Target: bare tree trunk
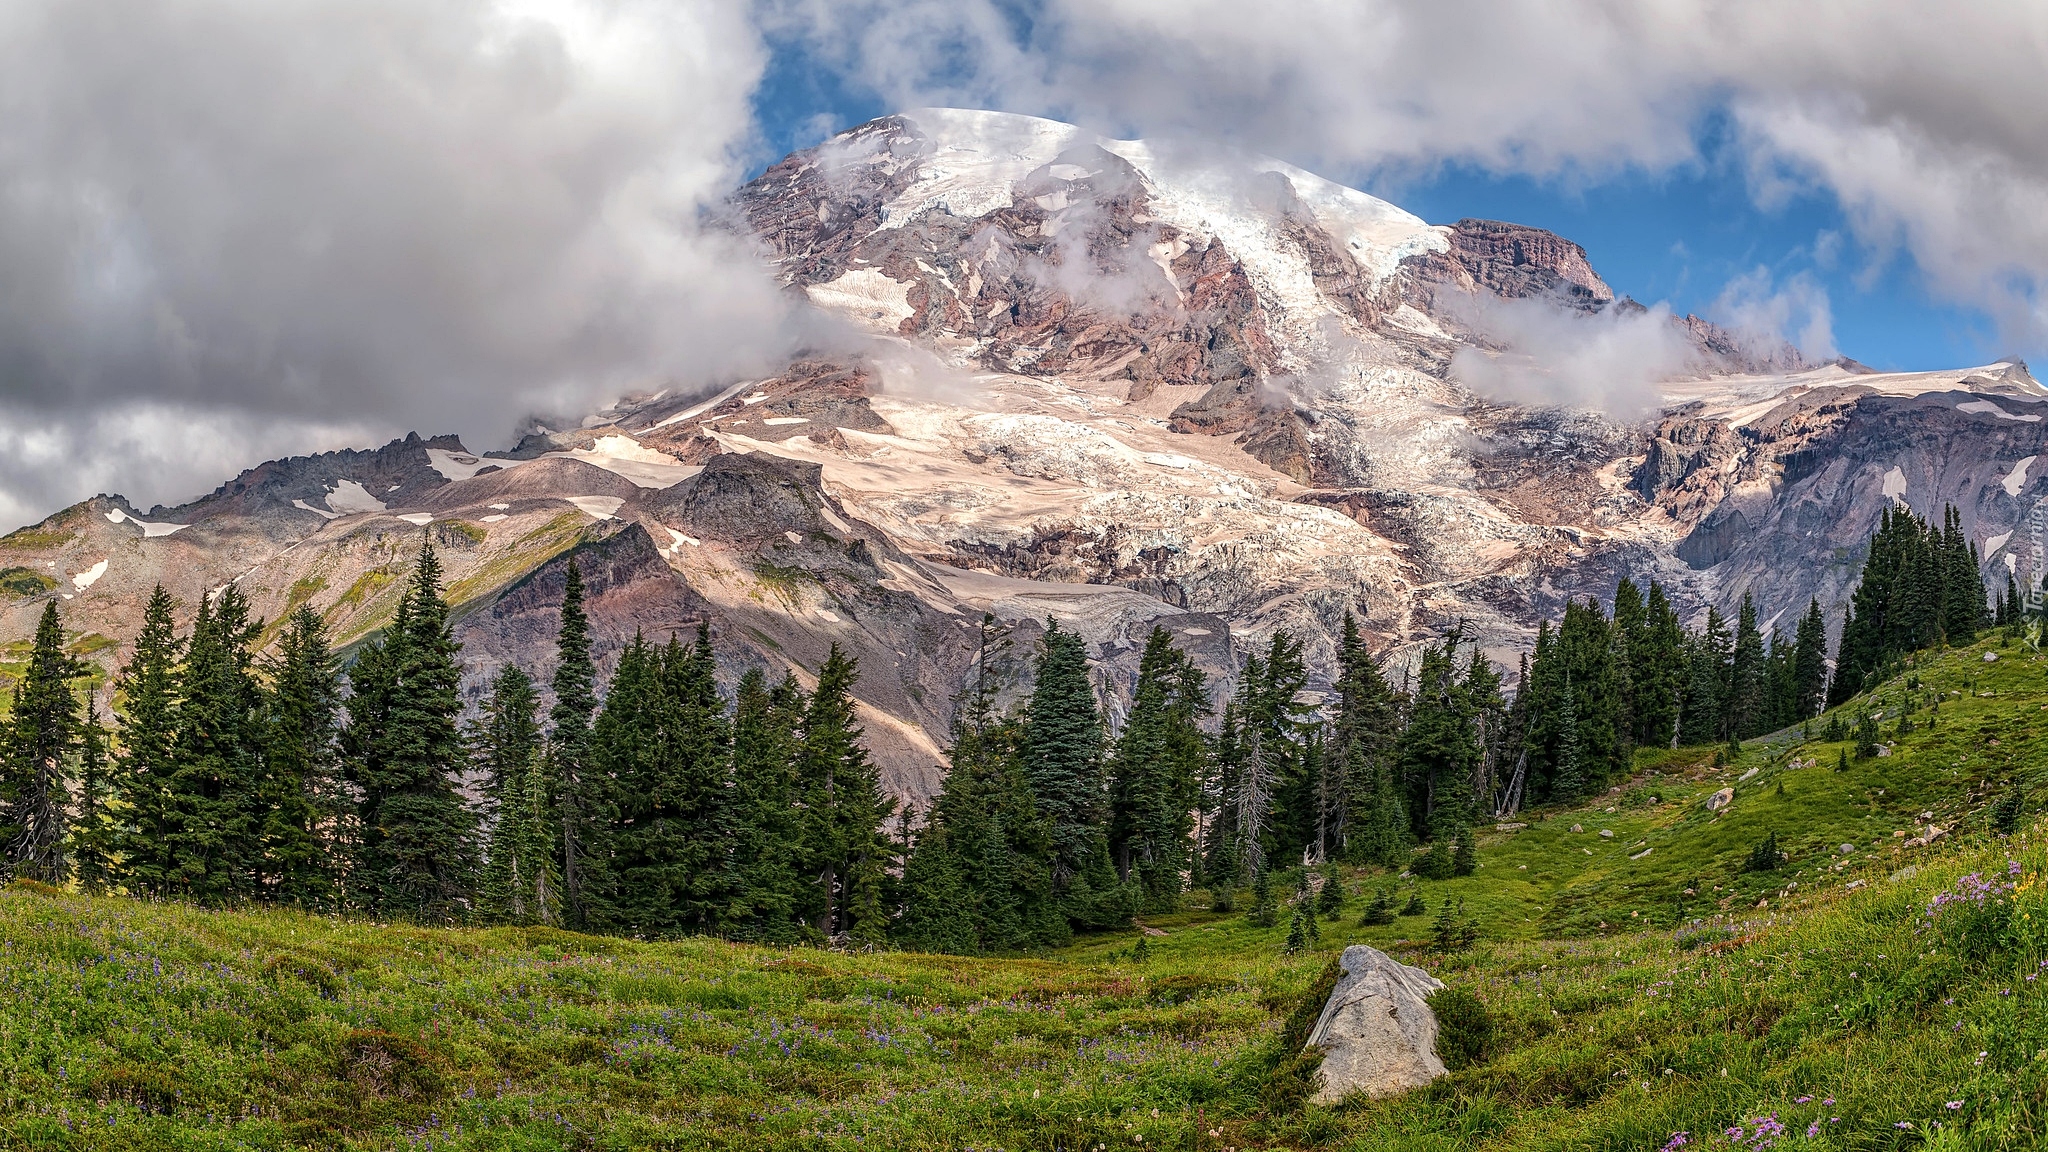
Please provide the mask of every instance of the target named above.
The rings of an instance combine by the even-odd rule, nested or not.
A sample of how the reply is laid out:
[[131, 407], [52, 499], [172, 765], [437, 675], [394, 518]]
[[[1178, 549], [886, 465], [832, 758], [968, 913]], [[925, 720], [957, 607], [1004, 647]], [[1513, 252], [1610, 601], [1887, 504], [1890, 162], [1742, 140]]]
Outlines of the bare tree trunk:
[[1526, 746], [1519, 755], [1511, 775], [1507, 789], [1495, 811], [1496, 816], [1513, 816], [1518, 812], [1523, 800], [1526, 781], [1528, 754]]

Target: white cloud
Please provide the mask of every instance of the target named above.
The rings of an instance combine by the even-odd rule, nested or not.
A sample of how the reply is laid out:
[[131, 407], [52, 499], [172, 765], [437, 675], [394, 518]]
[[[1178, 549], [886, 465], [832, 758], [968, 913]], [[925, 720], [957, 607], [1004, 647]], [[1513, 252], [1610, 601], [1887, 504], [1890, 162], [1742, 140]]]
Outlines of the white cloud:
[[1727, 283], [1711, 311], [1717, 321], [1744, 337], [1752, 347], [1769, 347], [1781, 340], [1798, 348], [1809, 360], [1822, 361], [1837, 356], [1832, 331], [1832, 310], [1827, 290], [1811, 275], [1802, 271], [1778, 284], [1768, 268], [1759, 266]]
[[1451, 312], [1504, 351], [1460, 350], [1453, 358], [1451, 375], [1476, 393], [1498, 402], [1594, 409], [1622, 419], [1633, 419], [1656, 407], [1660, 395], [1656, 385], [1684, 370], [1688, 348], [1668, 309], [1661, 305], [1641, 311], [1612, 308], [1590, 315], [1557, 307], [1554, 301], [1538, 297], [1510, 298], [1475, 295], [1450, 301]]
[[152, 503], [177, 504], [195, 498], [264, 459], [386, 442], [398, 429], [379, 422], [286, 419], [230, 408], [203, 409], [134, 399], [91, 411], [48, 410], [0, 402], [0, 526], [37, 522], [60, 507], [98, 492], [133, 494], [144, 511]]
[[1840, 198], [1864, 247], [1908, 251], [1941, 294], [1991, 311], [2016, 343], [2048, 345], [2048, 70], [2048, 6], [2029, 0], [1940, 5], [1894, 0], [1795, 4], [1574, 0], [1053, 0], [1026, 26], [991, 0], [787, 0], [770, 8], [783, 21], [816, 29], [820, 50], [905, 107], [942, 98], [1066, 117], [1097, 128], [1162, 137], [1210, 136], [1350, 174], [1422, 171], [1451, 160], [1512, 172], [1588, 180], [1626, 166], [1656, 171], [1697, 162], [1697, 125], [1711, 113], [1732, 116], [1760, 203], [1815, 185]]
[[[317, 440], [325, 429], [378, 426], [501, 440], [530, 412], [585, 411], [624, 390], [690, 384], [751, 366], [777, 345], [785, 306], [739, 242], [702, 220], [737, 181], [765, 53], [744, 8], [717, 0], [25, 0], [0, 6], [0, 405], [48, 422], [47, 435], [92, 455], [105, 410], [147, 414], [170, 432], [230, 412]], [[265, 434], [234, 452], [230, 474], [282, 439]], [[53, 483], [38, 490], [53, 499], [91, 493]]]

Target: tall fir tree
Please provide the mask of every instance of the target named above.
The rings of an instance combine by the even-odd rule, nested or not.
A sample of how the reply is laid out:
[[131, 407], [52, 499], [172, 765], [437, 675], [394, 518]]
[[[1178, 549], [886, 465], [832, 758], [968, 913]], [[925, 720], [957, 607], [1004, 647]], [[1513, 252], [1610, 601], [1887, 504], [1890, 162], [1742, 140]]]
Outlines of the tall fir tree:
[[700, 628], [695, 645], [686, 648], [672, 635], [666, 649], [657, 652], [638, 637], [623, 656], [593, 734], [594, 763], [598, 773], [615, 782], [617, 819], [611, 835], [618, 886], [617, 913], [620, 923], [640, 935], [716, 932], [735, 892], [737, 862], [732, 853], [734, 815], [730, 785], [729, 728], [715, 682], [715, 660], [706, 628]]
[[1038, 810], [1049, 828], [1051, 877], [1075, 926], [1106, 926], [1117, 921], [1123, 894], [1108, 855], [1108, 844], [1103, 825], [1106, 800], [1103, 775], [1104, 732], [1088, 670], [1085, 646], [1079, 635], [1049, 619], [1023, 729], [1021, 759]]
[[805, 873], [809, 863], [805, 842], [807, 812], [801, 806], [799, 751], [800, 731], [807, 704], [804, 693], [791, 675], [771, 689], [762, 671], [750, 668], [738, 685], [733, 726], [732, 766], [735, 839], [733, 854], [738, 870], [736, 888], [722, 919], [727, 931], [739, 938], [777, 944], [794, 943], [812, 931], [802, 912], [812, 887]]
[[132, 656], [117, 680], [119, 707], [117, 718], [119, 753], [113, 769], [122, 818], [117, 826], [120, 882], [134, 895], [172, 895], [176, 871], [175, 838], [180, 826], [170, 790], [177, 691], [177, 670], [183, 646], [175, 631], [173, 600], [159, 584], [148, 600]]
[[84, 670], [65, 652], [61, 620], [55, 601], [49, 601], [41, 614], [26, 668], [13, 693], [12, 711], [0, 736], [0, 837], [5, 837], [7, 870], [11, 878], [62, 886], [69, 878], [65, 853], [68, 795], [67, 768], [78, 738], [78, 703], [71, 686]]
[[1465, 696], [1456, 658], [1463, 636], [1455, 628], [1438, 642], [1424, 647], [1415, 679], [1408, 726], [1401, 739], [1401, 759], [1413, 834], [1419, 839], [1448, 841], [1472, 816], [1468, 781], [1481, 756], [1470, 703]]
[[1346, 612], [1337, 653], [1338, 674], [1334, 689], [1337, 708], [1325, 757], [1335, 765], [1343, 780], [1342, 805], [1333, 831], [1344, 857], [1356, 863], [1395, 865], [1407, 851], [1408, 823], [1398, 778], [1396, 752], [1401, 724], [1401, 705], [1378, 662], [1367, 649], [1353, 614]]
[[1240, 697], [1240, 721], [1257, 731], [1260, 754], [1270, 780], [1270, 805], [1263, 838], [1265, 855], [1273, 859], [1297, 857], [1314, 842], [1319, 829], [1328, 827], [1322, 806], [1325, 790], [1308, 756], [1315, 709], [1300, 700], [1309, 679], [1301, 641], [1286, 631], [1278, 631], [1270, 638], [1263, 658], [1247, 662], [1241, 681], [1246, 689]]
[[1121, 878], [1137, 877], [1147, 910], [1170, 911], [1179, 905], [1184, 872], [1189, 868], [1193, 812], [1209, 749], [1198, 724], [1208, 710], [1206, 677], [1188, 656], [1173, 646], [1171, 632], [1155, 625], [1142, 653], [1132, 707], [1109, 762], [1110, 791], [1109, 848]]
[[1768, 671], [1764, 639], [1760, 631], [1753, 597], [1746, 592], [1740, 606], [1728, 668], [1728, 687], [1724, 702], [1725, 714], [1721, 731], [1734, 739], [1746, 739], [1768, 730], [1770, 718], [1768, 711]]
[[323, 620], [308, 607], [301, 606], [290, 618], [278, 641], [279, 651], [270, 668], [270, 687], [263, 699], [263, 842], [267, 896], [281, 902], [307, 908], [327, 909], [336, 906], [342, 882], [338, 866], [351, 848], [344, 833], [349, 812], [340, 788], [337, 742], [340, 710], [339, 669], [328, 645]]
[[68, 854], [79, 889], [89, 895], [103, 895], [115, 889], [120, 863], [120, 808], [115, 793], [109, 751], [96, 693], [88, 685], [77, 744], [76, 813], [70, 824]]
[[882, 828], [895, 807], [882, 793], [876, 771], [860, 741], [852, 692], [858, 678], [858, 662], [833, 644], [806, 712], [798, 755], [802, 767], [805, 805], [813, 815], [808, 837], [816, 881], [817, 930], [828, 938], [843, 934], [857, 943], [878, 943], [887, 932], [884, 886], [892, 852]]
[[175, 859], [172, 890], [181, 897], [208, 904], [225, 904], [257, 897], [262, 889], [264, 863], [261, 838], [268, 799], [262, 786], [260, 692], [254, 676], [251, 646], [262, 626], [248, 617], [248, 602], [231, 582], [217, 596], [202, 598], [179, 677], [168, 790], [176, 819], [170, 847]]
[[1794, 644], [1793, 673], [1794, 721], [1803, 721], [1818, 715], [1824, 705], [1827, 692], [1826, 624], [1818, 599], [1813, 598], [1799, 624]]
[[351, 774], [361, 793], [361, 843], [353, 880], [357, 902], [372, 913], [426, 923], [444, 922], [465, 913], [474, 879], [474, 820], [454, 785], [467, 759], [459, 726], [459, 647], [451, 633], [437, 554], [427, 543], [391, 627], [359, 657], [351, 676], [350, 722]]
[[555, 700], [550, 712], [547, 748], [551, 776], [561, 790], [559, 800], [565, 905], [569, 924], [580, 928], [612, 924], [614, 891], [609, 836], [615, 817], [615, 799], [609, 781], [592, 762], [592, 720], [598, 708], [595, 665], [592, 658], [588, 620], [583, 607], [584, 588], [579, 567], [573, 559], [567, 564], [555, 663], [551, 684]]
[[1703, 631], [1686, 636], [1685, 647], [1686, 678], [1679, 719], [1679, 740], [1684, 745], [1701, 745], [1717, 743], [1726, 738], [1725, 721], [1728, 715], [1729, 671], [1732, 660], [1732, 641], [1724, 619], [1710, 606]]
[[485, 817], [490, 821], [487, 855], [479, 886], [479, 905], [487, 919], [515, 924], [550, 923], [548, 907], [559, 910], [559, 870], [554, 853], [556, 820], [552, 808], [552, 789], [543, 786], [536, 805], [532, 792], [537, 776], [543, 781], [537, 691], [531, 679], [519, 666], [507, 664], [492, 681], [491, 692], [469, 734], [472, 763], [480, 775]]
[[1635, 698], [1636, 745], [1643, 747], [1662, 748], [1676, 746], [1686, 667], [1684, 630], [1660, 583], [1652, 581], [1647, 595], [1642, 632], [1631, 662], [1636, 677]]

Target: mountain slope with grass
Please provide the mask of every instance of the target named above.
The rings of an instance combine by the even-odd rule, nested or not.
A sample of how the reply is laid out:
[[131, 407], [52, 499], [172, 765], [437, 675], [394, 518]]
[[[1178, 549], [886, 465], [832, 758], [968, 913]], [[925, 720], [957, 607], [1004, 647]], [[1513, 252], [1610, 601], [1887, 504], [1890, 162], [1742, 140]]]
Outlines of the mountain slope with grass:
[[[1643, 753], [1629, 782], [1587, 803], [1480, 836], [1474, 873], [1441, 882], [1378, 869], [1334, 872], [1345, 900], [1294, 953], [1302, 916], [1265, 928], [1199, 907], [1029, 958], [965, 958], [754, 947], [705, 939], [646, 943], [538, 929], [449, 930], [78, 896], [23, 882], [0, 893], [0, 1144], [40, 1148], [1065, 1148], [1651, 1149], [1684, 1147], [2031, 1148], [2048, 1135], [2048, 1020], [2037, 975], [2048, 970], [2048, 853], [2012, 801], [2040, 770], [2038, 717], [2048, 703], [2038, 652], [1995, 638], [1966, 649], [1919, 653], [1894, 677], [1807, 726], [1719, 752]], [[1478, 1005], [1441, 1003], [1453, 1073], [1429, 1088], [1387, 1100], [1314, 1107], [1285, 1037], [1305, 1034], [1343, 944], [1368, 942], [1430, 970]], [[1426, 912], [1360, 924], [1378, 890]]]

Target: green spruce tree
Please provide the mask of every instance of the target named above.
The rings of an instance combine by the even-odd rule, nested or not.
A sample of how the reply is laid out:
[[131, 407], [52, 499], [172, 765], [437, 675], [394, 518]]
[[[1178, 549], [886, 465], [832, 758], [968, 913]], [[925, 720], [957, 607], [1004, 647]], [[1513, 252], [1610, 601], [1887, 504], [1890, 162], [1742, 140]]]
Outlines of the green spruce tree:
[[120, 883], [133, 895], [167, 896], [173, 893], [177, 865], [174, 850], [180, 823], [170, 790], [173, 761], [174, 719], [177, 707], [177, 670], [183, 647], [175, 631], [173, 601], [159, 584], [148, 600], [132, 656], [117, 680], [119, 708], [117, 715], [119, 753], [114, 764], [114, 787], [122, 817], [117, 826]]
[[573, 927], [606, 928], [616, 923], [610, 837], [616, 801], [610, 781], [593, 762], [592, 719], [598, 708], [588, 620], [583, 608], [584, 589], [579, 568], [572, 556], [567, 566], [557, 642], [557, 657], [551, 685], [555, 700], [549, 715], [546, 753], [550, 760], [550, 775], [560, 790], [556, 807], [560, 815], [564, 901], [568, 923]]
[[96, 693], [88, 686], [77, 742], [76, 812], [69, 829], [68, 854], [78, 886], [86, 895], [104, 895], [114, 890], [120, 864], [120, 820], [105, 730], [103, 726]]
[[70, 876], [64, 849], [67, 829], [68, 767], [78, 739], [78, 704], [71, 685], [83, 672], [64, 649], [62, 627], [55, 601], [49, 601], [41, 615], [25, 671], [14, 687], [11, 712], [0, 735], [0, 838], [4, 838], [8, 875], [16, 879], [63, 886]]
[[474, 819], [454, 785], [467, 760], [458, 721], [460, 710], [458, 648], [450, 630], [438, 559], [430, 544], [423, 547], [412, 580], [385, 635], [362, 653], [352, 671], [347, 747], [351, 752], [350, 774], [361, 795], [361, 836], [352, 884], [356, 903], [374, 914], [424, 923], [446, 922], [464, 913], [474, 879]]
[[516, 924], [545, 923], [540, 906], [545, 874], [559, 871], [553, 865], [554, 819], [546, 804], [552, 798], [544, 792], [538, 813], [529, 799], [541, 742], [538, 720], [538, 695], [532, 680], [519, 666], [507, 664], [492, 681], [490, 695], [469, 732], [470, 760], [480, 776], [484, 817], [490, 822], [486, 858], [479, 885], [479, 907], [486, 920]]
[[306, 908], [335, 908], [343, 882], [337, 864], [347, 857], [349, 847], [342, 834], [348, 814], [340, 787], [337, 743], [340, 712], [340, 673], [327, 643], [325, 626], [319, 615], [303, 605], [290, 618], [278, 642], [278, 656], [270, 665], [270, 687], [262, 697], [263, 871], [267, 898]]

